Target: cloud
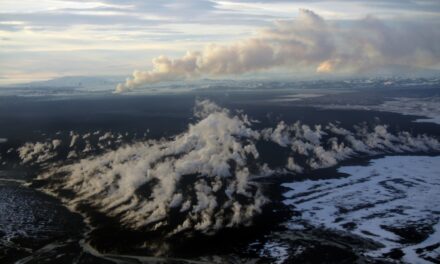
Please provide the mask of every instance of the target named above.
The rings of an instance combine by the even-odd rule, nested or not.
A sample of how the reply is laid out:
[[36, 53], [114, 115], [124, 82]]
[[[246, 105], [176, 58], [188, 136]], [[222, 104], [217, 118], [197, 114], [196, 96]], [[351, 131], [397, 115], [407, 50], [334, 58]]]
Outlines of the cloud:
[[54, 140], [50, 142], [39, 142], [33, 143], [29, 142], [17, 149], [20, 158], [23, 164], [41, 164], [46, 162], [57, 156], [57, 152], [55, 150], [61, 142], [60, 140]]
[[71, 148], [74, 147], [80, 137], [80, 136], [73, 131], [70, 132], [71, 139], [69, 147]]
[[210, 44], [201, 51], [189, 51], [181, 58], [171, 58], [162, 55], [152, 60], [153, 69], [148, 71], [135, 71], [132, 76], [124, 83], [117, 85], [116, 92], [121, 92], [145, 85], [166, 81], [171, 81], [208, 76], [236, 75], [251, 72], [256, 72], [280, 67], [303, 71], [323, 73], [344, 73], [363, 72], [373, 68], [389, 65], [403, 65], [419, 67], [440, 67], [440, 49], [437, 44], [440, 40], [440, 29], [432, 22], [403, 22], [395, 24], [384, 22], [371, 16], [356, 21], [342, 22], [327, 21], [312, 11], [301, 8], [297, 19], [276, 21], [271, 27], [260, 30], [255, 36], [227, 45]]
[[[290, 148], [291, 152], [286, 165], [287, 169], [294, 172], [302, 172], [304, 167], [310, 170], [325, 168], [337, 165], [341, 161], [354, 157], [363, 156], [372, 156], [380, 154], [389, 153], [423, 152], [436, 151], [440, 150], [440, 143], [437, 139], [423, 135], [414, 136], [405, 131], [394, 134], [390, 133], [386, 125], [377, 125], [370, 127], [365, 124], [358, 125], [354, 127], [354, 131], [350, 131], [331, 123], [323, 127], [318, 125], [313, 128], [299, 122], [290, 125], [280, 122], [275, 129], [270, 128], [262, 130], [261, 134], [264, 139], [275, 143], [282, 147]], [[305, 164], [295, 163], [293, 157], [300, 157], [305, 160]]]
[[[257, 28], [266, 26], [276, 19], [290, 19], [296, 16], [298, 8], [305, 7], [319, 12], [329, 25], [339, 19], [342, 30], [354, 20], [369, 14], [388, 20], [387, 24], [405, 28], [415, 36], [429, 28], [438, 28], [438, 1], [342, 1], [218, 1], [202, 0], [172, 1], [106, 0], [97, 2], [83, 1], [53, 1], [49, 0], [39, 1], [22, 0], [20, 6], [11, 0], [3, 0], [0, 4], [0, 39], [7, 39], [2, 46], [2, 67], [5, 84], [70, 75], [125, 75], [135, 69], [143, 70], [145, 66], [139, 58], [150, 58], [158, 56], [160, 52], [170, 58], [180, 56], [186, 49], [203, 52], [200, 47], [210, 42], [221, 44], [251, 35]], [[319, 63], [315, 65], [297, 65], [302, 69], [311, 67], [314, 74]], [[419, 30], [410, 30], [411, 24], [419, 24]], [[423, 55], [425, 61], [431, 57]], [[424, 36], [414, 37], [423, 40]]]
[[[259, 130], [254, 129], [246, 115], [234, 113], [207, 100], [196, 102], [194, 115], [197, 120], [182, 133], [168, 139], [140, 141], [108, 148], [105, 153], [82, 153], [81, 141], [68, 148], [69, 152], [67, 159], [54, 163], [52, 159], [58, 151], [66, 151], [54, 141], [33, 143], [27, 143], [18, 150], [23, 163], [44, 165], [38, 179], [45, 179], [43, 190], [62, 199], [71, 209], [80, 210], [87, 205], [105, 215], [119, 221], [122, 226], [136, 230], [161, 232], [164, 237], [171, 237], [177, 234], [190, 235], [194, 232], [212, 234], [224, 228], [250, 225], [255, 217], [260, 214], [269, 201], [257, 179], [281, 173], [297, 174], [336, 165], [341, 161], [360, 156], [364, 157], [390, 153], [403, 153], [440, 151], [440, 144], [437, 139], [424, 135], [412, 135], [408, 132], [390, 133], [385, 125], [370, 126], [362, 124], [347, 130], [336, 124], [310, 126], [298, 122], [291, 124], [280, 122], [276, 127]], [[284, 164], [272, 165], [266, 161], [257, 146], [262, 141], [285, 148], [278, 157]], [[92, 135], [97, 143], [99, 136], [107, 133]]]
[[335, 62], [330, 60], [327, 60], [318, 65], [316, 72], [321, 73], [329, 73], [334, 71], [335, 67]]
[[[258, 158], [258, 153], [254, 144], [259, 134], [248, 127], [249, 123], [246, 116], [231, 116], [228, 110], [219, 107], [208, 101], [198, 101], [196, 107], [200, 120], [195, 124], [191, 124], [186, 132], [168, 140], [151, 141], [125, 146], [96, 157], [82, 159], [78, 162], [49, 171], [43, 178], [54, 179], [62, 172], [66, 173], [57, 184], [50, 187], [54, 193], [62, 189], [68, 189], [75, 193], [75, 198], [67, 202], [74, 207], [80, 204], [89, 204], [107, 215], [118, 218], [124, 226], [136, 229], [159, 230], [166, 229], [169, 236], [190, 229], [206, 233], [210, 233], [227, 226], [249, 225], [254, 215], [260, 213], [267, 200], [262, 194], [258, 184], [251, 180], [259, 173], [255, 171], [251, 172], [248, 167], [250, 160]], [[182, 220], [170, 229], [168, 218], [172, 212], [177, 213]]]

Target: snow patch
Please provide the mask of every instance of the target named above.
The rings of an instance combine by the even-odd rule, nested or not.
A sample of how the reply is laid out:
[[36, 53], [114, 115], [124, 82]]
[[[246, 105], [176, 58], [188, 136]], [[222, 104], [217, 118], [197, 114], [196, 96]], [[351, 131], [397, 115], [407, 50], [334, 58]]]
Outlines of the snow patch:
[[413, 122], [428, 122], [438, 124], [440, 124], [440, 97], [412, 98], [398, 97], [378, 105], [332, 105], [318, 106], [326, 109], [344, 109], [348, 110], [352, 109], [359, 110], [371, 110], [398, 113], [406, 115], [424, 116], [428, 118], [423, 118], [417, 119]]
[[[369, 166], [349, 166], [338, 168], [339, 172], [351, 175], [345, 178], [317, 180], [309, 180], [283, 184], [292, 190], [285, 193], [285, 204], [294, 206], [295, 210], [301, 212], [301, 216], [295, 217], [291, 220], [294, 227], [296, 223], [305, 222], [317, 227], [349, 231], [360, 236], [372, 239], [384, 243], [384, 248], [374, 252], [368, 252], [372, 256], [380, 256], [394, 248], [401, 248], [405, 254], [404, 260], [410, 263], [425, 263], [426, 261], [416, 253], [415, 249], [440, 242], [439, 230], [440, 192], [440, 156], [433, 157], [421, 156], [390, 156], [371, 161]], [[402, 242], [404, 238], [391, 230], [395, 228], [403, 228], [412, 225], [423, 225], [434, 226], [435, 231], [420, 243], [412, 242]]]

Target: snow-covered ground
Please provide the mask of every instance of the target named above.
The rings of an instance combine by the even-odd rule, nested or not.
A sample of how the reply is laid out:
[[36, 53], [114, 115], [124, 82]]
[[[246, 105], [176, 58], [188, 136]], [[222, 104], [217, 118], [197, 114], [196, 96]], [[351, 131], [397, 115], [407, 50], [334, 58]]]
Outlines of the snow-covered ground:
[[300, 101], [307, 98], [311, 98], [323, 96], [325, 94], [315, 93], [295, 93], [297, 94], [293, 94], [281, 96], [274, 99], [270, 99], [270, 101], [275, 102], [289, 102]]
[[440, 97], [429, 97], [427, 98], [397, 98], [391, 101], [387, 101], [378, 107], [378, 110], [385, 111], [400, 113], [407, 115], [415, 115], [426, 116], [426, 119], [417, 119], [416, 122], [430, 122], [440, 124]]
[[[283, 184], [292, 190], [285, 193], [285, 204], [293, 205], [296, 211], [300, 211], [302, 215], [292, 218], [290, 228], [294, 229], [309, 225], [351, 232], [357, 235], [377, 241], [383, 244], [384, 248], [367, 254], [374, 256], [381, 256], [393, 249], [399, 248], [405, 254], [403, 260], [409, 263], [431, 263], [426, 261], [428, 258], [439, 259], [440, 255], [440, 195], [440, 156], [433, 157], [427, 156], [390, 156], [374, 160], [367, 166], [348, 166], [339, 168], [339, 172], [349, 174], [349, 177], [335, 179], [311, 180]], [[422, 248], [433, 246], [424, 250]]]
[[289, 247], [281, 242], [273, 241], [269, 241], [264, 244], [262, 251], [261, 250], [260, 254], [262, 257], [267, 256], [269, 256], [274, 259], [276, 264], [280, 264], [285, 263], [289, 256]]
[[415, 122], [429, 122], [433, 123], [440, 124], [440, 97], [436, 97], [416, 98], [412, 98], [400, 97], [390, 100], [378, 105], [331, 105], [319, 106], [327, 109], [345, 109], [368, 110], [372, 110], [390, 112], [398, 113], [408, 115], [425, 116], [426, 118], [417, 119]]

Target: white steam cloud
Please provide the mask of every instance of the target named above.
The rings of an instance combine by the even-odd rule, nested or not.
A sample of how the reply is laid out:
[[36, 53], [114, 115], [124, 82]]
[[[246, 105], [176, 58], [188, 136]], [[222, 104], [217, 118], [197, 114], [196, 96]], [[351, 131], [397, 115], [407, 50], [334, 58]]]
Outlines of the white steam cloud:
[[[361, 156], [369, 156], [390, 153], [427, 152], [440, 150], [440, 143], [437, 139], [424, 135], [414, 136], [407, 132], [400, 132], [396, 135], [390, 133], [385, 125], [377, 125], [371, 128], [366, 125], [355, 126], [354, 131], [350, 131], [331, 123], [324, 128], [318, 125], [313, 128], [297, 122], [292, 125], [287, 125], [283, 122], [280, 122], [275, 129], [270, 128], [262, 131], [263, 138], [270, 140], [283, 147], [287, 147], [291, 149], [290, 155], [306, 159], [304, 166], [308, 169], [317, 169], [329, 167], [336, 165], [341, 161], [352, 157]], [[295, 164], [293, 158], [289, 157], [286, 168], [294, 172], [302, 172], [303, 168], [299, 164]]]
[[370, 16], [358, 21], [336, 22], [327, 21], [315, 13], [309, 10], [301, 9], [297, 19], [291, 20], [276, 21], [272, 27], [264, 29], [251, 38], [227, 45], [210, 44], [202, 51], [189, 51], [181, 58], [170, 58], [163, 55], [153, 59], [153, 69], [148, 71], [134, 71], [133, 76], [117, 86], [116, 93], [136, 88], [140, 86], [165, 81], [186, 79], [205, 75], [209, 76], [239, 74], [264, 70], [280, 67], [314, 71], [319, 73], [360, 71], [383, 65], [397, 65], [427, 67], [440, 67], [440, 48], [438, 44], [440, 40], [440, 28], [431, 22], [409, 23], [411, 22], [385, 23]]
[[[67, 189], [75, 192], [75, 198], [67, 202], [71, 205], [86, 204], [91, 205], [107, 215], [119, 218], [124, 225], [134, 228], [148, 227], [155, 229], [166, 225], [171, 210], [184, 216], [181, 222], [170, 234], [178, 233], [190, 228], [208, 233], [225, 226], [235, 226], [243, 224], [250, 224], [254, 215], [260, 212], [266, 201], [256, 183], [249, 180], [256, 175], [248, 170], [248, 159], [259, 158], [254, 143], [260, 134], [248, 128], [249, 122], [246, 116], [230, 116], [229, 112], [207, 101], [199, 101], [196, 108], [200, 110], [197, 115], [205, 117], [196, 124], [189, 126], [188, 131], [171, 140], [151, 141], [123, 147], [92, 159], [84, 159], [77, 163], [61, 167], [42, 177], [51, 178], [63, 173], [60, 185], [52, 186], [52, 192], [62, 189]], [[187, 186], [186, 181], [191, 181]]]
[[46, 162], [57, 156], [56, 150], [59, 146], [61, 144], [61, 140], [55, 139], [50, 142], [39, 142], [33, 143], [29, 142], [17, 149], [18, 154], [23, 163], [36, 164], [41, 164]]
[[[123, 146], [103, 154], [75, 161], [69, 160], [66, 165], [56, 167], [52, 166], [38, 177], [48, 183], [42, 188], [49, 193], [61, 197], [68, 191], [73, 194], [63, 201], [71, 207], [79, 211], [82, 205], [87, 205], [104, 214], [120, 221], [122, 225], [134, 229], [162, 231], [170, 237], [176, 234], [196, 231], [211, 234], [223, 228], [251, 224], [254, 217], [262, 212], [263, 206], [269, 202], [256, 179], [279, 173], [297, 174], [306, 171], [337, 165], [340, 161], [359, 156], [368, 156], [387, 153], [400, 153], [440, 151], [440, 144], [437, 139], [424, 135], [414, 136], [406, 132], [390, 133], [385, 125], [368, 126], [364, 125], [357, 126], [351, 131], [334, 124], [312, 127], [298, 122], [290, 125], [281, 122], [274, 128], [268, 128], [259, 131], [251, 128], [251, 124], [245, 114], [235, 115], [207, 100], [196, 102], [195, 115], [199, 120], [194, 124], [190, 124], [186, 132], [169, 139], [153, 140]], [[28, 143], [20, 149], [20, 156], [24, 162], [31, 160], [46, 160], [54, 155], [56, 144], [39, 143], [32, 145]], [[288, 154], [278, 158], [285, 161], [285, 165], [270, 167], [265, 162], [256, 146], [259, 141], [272, 142], [273, 146], [278, 145], [288, 150]]]

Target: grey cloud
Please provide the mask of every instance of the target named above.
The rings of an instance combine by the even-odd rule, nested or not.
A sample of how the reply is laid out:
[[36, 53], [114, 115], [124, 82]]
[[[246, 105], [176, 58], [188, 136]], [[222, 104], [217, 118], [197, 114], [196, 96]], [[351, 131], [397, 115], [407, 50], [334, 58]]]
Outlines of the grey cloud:
[[[132, 0], [128, 1], [106, 0], [101, 2], [112, 6], [98, 6], [91, 8], [61, 8], [35, 12], [30, 11], [25, 13], [2, 13], [0, 9], [0, 21], [21, 21], [26, 22], [26, 26], [34, 28], [59, 29], [71, 26], [82, 25], [116, 25], [133, 26], [164, 25], [170, 23], [195, 23], [229, 25], [262, 25], [266, 23], [261, 20], [275, 17], [266, 15], [236, 14], [230, 12], [222, 13], [218, 13], [217, 5], [214, 1], [202, 0], [180, 1], [144, 1]], [[114, 12], [114, 14], [106, 14], [103, 12]], [[23, 29], [23, 27], [17, 27], [17, 29]], [[86, 3], [91, 1], [81, 1]], [[89, 14], [86, 12], [94, 12]]]
[[0, 24], [0, 31], [7, 31], [14, 32], [22, 30], [23, 26], [19, 25], [9, 24]]
[[[276, 17], [270, 15], [246, 13], [236, 13], [232, 10], [226, 10], [218, 9], [217, 1], [203, 0], [179, 1], [144, 1], [132, 0], [128, 1], [110, 0], [103, 1], [103, 3], [111, 4], [111, 6], [99, 6], [91, 8], [70, 8], [42, 11], [35, 13], [1, 13], [0, 20], [6, 21], [15, 20], [25, 21], [31, 26], [45, 26], [54, 28], [81, 24], [96, 25], [112, 25], [116, 24], [133, 25], [163, 24], [170, 23], [193, 23], [243, 25], [266, 25], [268, 19], [274, 20]], [[411, 11], [419, 10], [429, 12], [435, 12], [440, 10], [440, 5], [435, 1], [356, 1], [364, 6], [376, 6], [380, 9], [395, 9]], [[103, 15], [82, 14], [79, 12], [106, 12], [108, 11], [115, 12], [115, 14]], [[307, 5], [310, 1], [271, 1], [271, 3], [280, 3], [284, 2], [289, 3], [295, 2]], [[151, 18], [141, 18], [145, 15], [154, 15], [164, 18], [158, 20]], [[324, 3], [328, 2], [341, 3], [345, 1], [311, 1], [317, 3]], [[236, 2], [262, 3], [258, 1], [246, 1], [242, 0]]]
[[[387, 9], [416, 11], [420, 11], [433, 12], [440, 11], [440, 3], [436, 0], [367, 0], [369, 1], [363, 0], [272, 0], [271, 3], [300, 3], [306, 5], [312, 3], [332, 4], [339, 3], [343, 4], [344, 2], [355, 3], [360, 5], [378, 7]], [[252, 3], [263, 3], [262, 1], [250, 0], [239, 0], [233, 2]]]
[[190, 16], [194, 17], [194, 15], [198, 16], [203, 15], [207, 13], [216, 9], [214, 1], [201, 0], [179, 1], [146, 1], [130, 0], [121, 2], [117, 0], [106, 0], [103, 2], [119, 5], [117, 4], [122, 4], [130, 6], [133, 6], [133, 9], [142, 11], [144, 12], [160, 14], [169, 14], [171, 13], [176, 16]]
[[94, 25], [115, 25], [119, 24], [130, 25], [142, 25], [157, 24], [164, 21], [149, 19], [147, 21], [135, 16], [123, 15], [112, 15], [106, 16], [78, 14], [65, 14], [58, 12], [39, 12], [37, 13], [31, 13], [27, 14], [19, 13], [3, 13], [0, 17], [0, 21], [18, 21], [25, 22], [29, 26], [43, 26], [47, 28], [60, 28], [68, 26], [85, 24]]

